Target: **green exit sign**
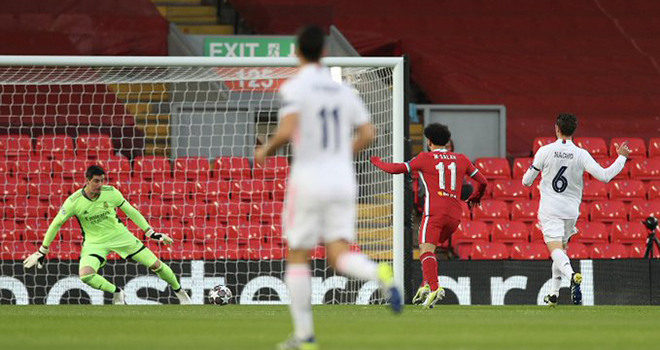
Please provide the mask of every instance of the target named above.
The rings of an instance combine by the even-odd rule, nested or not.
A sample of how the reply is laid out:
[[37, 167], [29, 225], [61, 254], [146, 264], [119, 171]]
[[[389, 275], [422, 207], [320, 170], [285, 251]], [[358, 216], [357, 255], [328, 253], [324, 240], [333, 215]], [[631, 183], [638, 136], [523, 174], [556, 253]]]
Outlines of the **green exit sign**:
[[204, 46], [204, 55], [214, 57], [295, 57], [295, 37], [289, 37], [255, 38], [249, 37], [213, 37], [205, 39]]

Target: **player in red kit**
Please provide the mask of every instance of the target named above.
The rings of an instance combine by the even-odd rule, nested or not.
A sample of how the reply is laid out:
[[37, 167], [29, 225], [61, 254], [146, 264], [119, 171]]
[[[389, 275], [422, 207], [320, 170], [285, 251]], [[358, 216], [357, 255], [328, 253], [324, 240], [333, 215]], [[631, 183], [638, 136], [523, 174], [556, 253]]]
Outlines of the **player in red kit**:
[[418, 172], [426, 190], [424, 209], [424, 214], [420, 225], [419, 236], [420, 260], [422, 267], [424, 282], [413, 299], [413, 304], [423, 302], [424, 308], [432, 308], [435, 303], [444, 297], [444, 290], [438, 286], [438, 265], [435, 254], [436, 247], [446, 241], [459, 226], [462, 210], [460, 202], [463, 176], [468, 176], [472, 178], [479, 184], [477, 188], [467, 200], [468, 206], [472, 207], [479, 204], [487, 186], [487, 180], [478, 170], [465, 155], [448, 151], [445, 146], [449, 141], [451, 134], [447, 126], [439, 123], [434, 123], [427, 126], [424, 130], [424, 134], [427, 139], [429, 152], [423, 152], [408, 162], [402, 163], [385, 163], [378, 157], [372, 157], [371, 162], [380, 169], [391, 174], [409, 173], [414, 171]]

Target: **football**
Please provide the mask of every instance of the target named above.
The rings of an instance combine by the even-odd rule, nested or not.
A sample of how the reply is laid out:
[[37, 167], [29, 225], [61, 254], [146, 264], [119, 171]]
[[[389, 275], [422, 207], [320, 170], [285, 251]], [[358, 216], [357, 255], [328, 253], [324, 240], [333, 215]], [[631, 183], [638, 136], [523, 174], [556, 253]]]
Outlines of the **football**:
[[225, 305], [229, 304], [232, 297], [232, 292], [227, 286], [223, 285], [218, 285], [211, 289], [208, 295], [209, 301], [213, 304], [221, 305]]

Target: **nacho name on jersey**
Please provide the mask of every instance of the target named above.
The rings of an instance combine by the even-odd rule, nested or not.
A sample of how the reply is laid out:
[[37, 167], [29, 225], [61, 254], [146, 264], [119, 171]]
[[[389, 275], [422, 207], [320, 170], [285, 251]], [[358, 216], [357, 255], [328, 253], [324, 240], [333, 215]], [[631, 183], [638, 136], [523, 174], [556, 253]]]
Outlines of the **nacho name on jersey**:
[[554, 154], [554, 158], [564, 159], [568, 160], [572, 160], [574, 158], [574, 154], [572, 153], [563, 152], [559, 151], [555, 151]]

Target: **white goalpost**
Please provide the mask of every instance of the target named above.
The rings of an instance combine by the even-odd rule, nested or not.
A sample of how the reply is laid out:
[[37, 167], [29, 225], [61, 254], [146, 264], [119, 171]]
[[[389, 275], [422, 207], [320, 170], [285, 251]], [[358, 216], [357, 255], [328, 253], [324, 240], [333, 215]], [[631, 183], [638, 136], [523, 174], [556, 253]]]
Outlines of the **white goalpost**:
[[[253, 164], [254, 149], [269, 136], [277, 125], [278, 86], [296, 72], [296, 58], [128, 57], [36, 56], [0, 56], [0, 265], [0, 304], [110, 303], [110, 296], [89, 288], [77, 279], [78, 259], [84, 235], [74, 217], [69, 220], [51, 246], [44, 269], [23, 271], [22, 260], [39, 247], [49, 224], [66, 198], [82, 187], [86, 166], [99, 164], [108, 172], [108, 184], [117, 187], [157, 230], [170, 234], [177, 241], [171, 246], [162, 246], [142, 240], [153, 252], [172, 267], [195, 304], [207, 303], [206, 293], [217, 284], [226, 284], [234, 293], [233, 304], [276, 304], [289, 302], [282, 278], [286, 247], [281, 228], [281, 211], [290, 157], [288, 147], [271, 157], [263, 168]], [[397, 286], [404, 290], [404, 176], [383, 173], [368, 162], [372, 155], [389, 162], [404, 162], [404, 58], [330, 57], [323, 60], [335, 79], [350, 85], [358, 92], [370, 111], [377, 131], [375, 143], [354, 158], [358, 182], [356, 241], [352, 248], [364, 252], [376, 261], [392, 261]], [[321, 246], [314, 250], [312, 303], [384, 303], [376, 284], [358, 282], [336, 274], [325, 263], [325, 250]], [[156, 276], [143, 267], [112, 254], [100, 274], [126, 290], [128, 304], [172, 303], [176, 298]], [[138, 238], [144, 239], [140, 230], [119, 211], [121, 219]]]

